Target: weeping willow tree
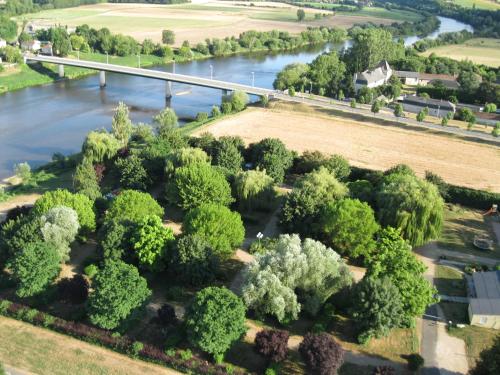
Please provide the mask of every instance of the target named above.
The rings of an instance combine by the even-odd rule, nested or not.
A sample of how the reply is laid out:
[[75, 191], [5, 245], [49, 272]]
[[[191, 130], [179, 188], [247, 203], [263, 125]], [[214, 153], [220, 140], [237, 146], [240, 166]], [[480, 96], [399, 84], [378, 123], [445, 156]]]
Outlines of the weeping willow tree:
[[274, 182], [273, 178], [267, 175], [265, 171], [255, 170], [249, 170], [244, 172], [240, 172], [236, 174], [234, 184], [237, 201], [241, 209], [250, 211], [254, 209], [269, 209], [272, 207], [272, 203], [276, 196], [276, 193], [274, 189]]
[[114, 157], [121, 146], [120, 142], [111, 134], [104, 131], [91, 131], [87, 136], [83, 144], [82, 149], [83, 156], [89, 161], [93, 163], [101, 163]]
[[182, 167], [189, 166], [193, 164], [200, 163], [209, 163], [210, 159], [206, 152], [199, 148], [186, 147], [177, 150], [171, 153], [167, 156], [166, 165], [165, 169], [167, 176], [172, 176], [176, 169]]
[[441, 232], [443, 221], [443, 216], [444, 202], [439, 193], [438, 189], [434, 185], [411, 174], [394, 173], [386, 176], [376, 198], [377, 202], [379, 222], [384, 226], [390, 226], [400, 229], [402, 237], [410, 242], [412, 246], [420, 246], [433, 239], [437, 238]]

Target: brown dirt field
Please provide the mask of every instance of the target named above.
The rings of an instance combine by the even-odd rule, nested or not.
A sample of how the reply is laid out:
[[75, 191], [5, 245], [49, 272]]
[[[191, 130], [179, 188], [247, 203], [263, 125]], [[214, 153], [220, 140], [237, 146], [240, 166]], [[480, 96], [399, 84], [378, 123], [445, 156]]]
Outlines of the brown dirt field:
[[[208, 38], [222, 38], [236, 36], [245, 31], [251, 30], [266, 31], [274, 30], [287, 31], [291, 33], [298, 33], [310, 27], [326, 26], [348, 28], [356, 24], [371, 22], [378, 24], [392, 24], [395, 20], [364, 16], [338, 15], [317, 20], [311, 19], [301, 22], [284, 20], [282, 12], [295, 12], [295, 6], [281, 3], [257, 3], [252, 7], [237, 3], [208, 0], [204, 2], [194, 2], [194, 8], [189, 9], [189, 4], [174, 5], [170, 6], [151, 4], [106, 3], [100, 4], [81, 6], [77, 8], [52, 10], [30, 15], [35, 24], [42, 26], [51, 26], [55, 24], [68, 25], [70, 29], [85, 23], [94, 28], [107, 27], [113, 32], [127, 34], [141, 41], [147, 38], [160, 43], [162, 29], [170, 29], [175, 32], [176, 40], [175, 45], [180, 46], [184, 40], [188, 40], [193, 45]], [[325, 13], [325, 11], [305, 8], [306, 14]], [[261, 18], [265, 14], [272, 18]]]
[[140, 361], [136, 361], [115, 352], [63, 335], [8, 318], [0, 317], [0, 343], [0, 361], [14, 367], [33, 372], [39, 375], [74, 374], [99, 374], [128, 375], [159, 374], [170, 375], [179, 374], [179, 372], [163, 367]]
[[358, 122], [345, 118], [329, 116], [323, 112], [306, 107], [303, 112], [292, 112], [285, 105], [275, 109], [266, 109], [250, 108], [238, 116], [233, 116], [214, 123], [207, 127], [197, 131], [198, 134], [207, 131], [217, 137], [224, 135], [239, 135], [248, 143], [255, 142], [268, 137], [280, 138], [290, 148], [299, 152], [307, 150], [318, 150], [324, 153], [344, 155], [354, 166], [383, 170], [400, 163], [409, 164], [421, 177], [428, 170], [438, 174], [450, 183], [474, 188], [500, 192], [500, 148], [427, 132], [419, 132], [397, 127], [379, 125], [368, 122]]

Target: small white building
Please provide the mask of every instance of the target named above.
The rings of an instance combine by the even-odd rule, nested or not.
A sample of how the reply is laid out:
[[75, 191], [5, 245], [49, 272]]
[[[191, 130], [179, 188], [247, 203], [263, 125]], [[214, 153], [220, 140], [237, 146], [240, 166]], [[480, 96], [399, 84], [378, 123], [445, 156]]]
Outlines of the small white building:
[[380, 86], [386, 84], [392, 76], [393, 72], [391, 68], [386, 60], [379, 63], [374, 69], [370, 70], [366, 70], [360, 73], [355, 73], [353, 78], [355, 90], [356, 92], [365, 87], [372, 88]]
[[0, 48], [3, 48], [7, 46], [7, 44], [6, 40], [0, 38]]
[[29, 41], [21, 43], [21, 49], [24, 51], [36, 52], [40, 50], [41, 48], [41, 42], [37, 40], [31, 40], [33, 41]]

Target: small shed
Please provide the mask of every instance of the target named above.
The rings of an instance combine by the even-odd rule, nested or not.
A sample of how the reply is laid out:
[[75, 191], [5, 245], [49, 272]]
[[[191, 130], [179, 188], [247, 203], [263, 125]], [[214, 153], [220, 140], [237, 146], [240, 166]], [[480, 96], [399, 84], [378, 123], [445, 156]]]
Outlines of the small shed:
[[7, 44], [6, 40], [5, 40], [1, 38], [0, 39], [0, 48], [3, 48], [7, 46]]
[[470, 298], [468, 312], [469, 312], [470, 324], [487, 328], [500, 329], [500, 271], [493, 271], [491, 272], [475, 272], [472, 276], [474, 288], [473, 293], [475, 298]]

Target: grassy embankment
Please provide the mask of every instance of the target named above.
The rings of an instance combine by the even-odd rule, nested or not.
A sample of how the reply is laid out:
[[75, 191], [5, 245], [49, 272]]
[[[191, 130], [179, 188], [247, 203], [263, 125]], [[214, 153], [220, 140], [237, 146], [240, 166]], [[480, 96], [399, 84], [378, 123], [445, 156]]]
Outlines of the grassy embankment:
[[456, 60], [469, 60], [477, 64], [482, 64], [493, 67], [500, 67], [500, 39], [486, 38], [475, 38], [468, 40], [461, 44], [456, 44], [434, 47], [420, 54], [428, 57], [432, 53], [438, 56], [447, 57]]

